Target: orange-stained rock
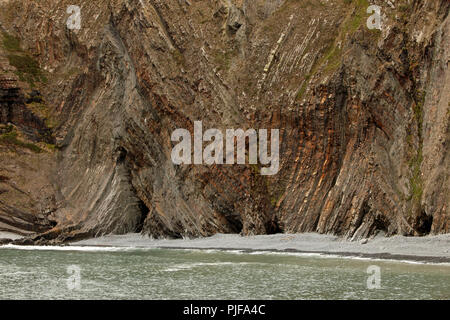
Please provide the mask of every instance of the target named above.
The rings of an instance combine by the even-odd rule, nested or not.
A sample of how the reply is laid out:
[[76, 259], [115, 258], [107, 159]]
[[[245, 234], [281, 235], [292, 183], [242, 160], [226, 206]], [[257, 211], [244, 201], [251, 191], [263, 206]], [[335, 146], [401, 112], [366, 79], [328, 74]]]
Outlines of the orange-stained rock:
[[[41, 182], [43, 188], [54, 197], [50, 220], [56, 227], [33, 239], [37, 241], [64, 241], [110, 233], [142, 232], [157, 237], [206, 236], [218, 233], [264, 234], [282, 231], [331, 233], [347, 237], [364, 238], [378, 233], [417, 235], [449, 232], [449, 171], [450, 73], [448, 69], [450, 40], [449, 1], [416, 1], [409, 7], [398, 5], [395, 9], [380, 2], [387, 14], [382, 32], [367, 30], [365, 7], [336, 0], [322, 1], [322, 5], [292, 1], [233, 0], [229, 1], [128, 0], [82, 1], [82, 26], [80, 30], [67, 30], [66, 2], [11, 0], [1, 4], [0, 21], [2, 30], [21, 39], [22, 48], [38, 61], [49, 81], [36, 84], [57, 123], [50, 131], [58, 150], [47, 155], [55, 166], [35, 168], [39, 175], [50, 177], [51, 185]], [[193, 131], [193, 121], [202, 120], [204, 128], [230, 128], [280, 129], [280, 172], [274, 176], [261, 176], [255, 165], [175, 166], [171, 161], [171, 133], [179, 127]], [[0, 90], [14, 90], [14, 81], [0, 77]], [[7, 61], [8, 51], [0, 51], [0, 61]], [[12, 123], [18, 127], [25, 122], [17, 116]], [[9, 205], [7, 193], [2, 193], [0, 200]], [[30, 90], [19, 84], [22, 95]], [[17, 167], [24, 166], [16, 155]], [[0, 103], [2, 108], [7, 104], [5, 97]]]

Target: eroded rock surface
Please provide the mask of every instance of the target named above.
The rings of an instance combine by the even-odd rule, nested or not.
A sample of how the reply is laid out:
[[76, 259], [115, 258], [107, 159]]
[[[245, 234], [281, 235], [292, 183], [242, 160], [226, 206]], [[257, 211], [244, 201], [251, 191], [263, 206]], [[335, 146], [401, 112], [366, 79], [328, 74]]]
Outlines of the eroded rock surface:
[[[398, 1], [392, 7], [383, 1], [303, 0], [215, 0], [209, 1], [139, 0], [81, 1], [81, 30], [69, 30], [66, 25], [70, 1], [1, 1], [0, 20], [4, 39], [0, 62], [3, 77], [19, 76], [17, 89], [25, 98], [13, 110], [25, 110], [27, 125], [20, 118], [2, 117], [1, 122], [20, 133], [18, 138], [37, 144], [42, 150], [36, 154], [17, 143], [0, 142], [0, 220], [11, 226], [18, 213], [10, 208], [19, 208], [29, 216], [43, 219], [44, 228], [33, 230], [34, 237], [21, 242], [57, 242], [112, 233], [120, 234], [138, 231], [156, 237], [206, 236], [216, 233], [268, 234], [276, 232], [321, 232], [359, 239], [384, 231], [388, 234], [420, 235], [449, 232], [449, 118], [449, 2], [445, 0], [427, 1]], [[195, 120], [202, 120], [204, 128], [273, 128], [280, 129], [280, 172], [273, 176], [262, 176], [255, 165], [214, 166], [198, 165], [175, 166], [171, 160], [171, 134], [177, 127], [192, 130]], [[367, 8], [372, 3], [381, 5], [384, 16], [381, 31], [366, 28]], [[40, 70], [22, 70], [11, 55], [27, 56], [37, 62]], [[5, 185], [29, 188], [25, 192], [35, 202], [9, 197], [14, 191]], [[2, 114], [6, 114], [10, 96], [5, 84], [0, 99]], [[33, 101], [37, 90], [42, 97], [42, 102]]]

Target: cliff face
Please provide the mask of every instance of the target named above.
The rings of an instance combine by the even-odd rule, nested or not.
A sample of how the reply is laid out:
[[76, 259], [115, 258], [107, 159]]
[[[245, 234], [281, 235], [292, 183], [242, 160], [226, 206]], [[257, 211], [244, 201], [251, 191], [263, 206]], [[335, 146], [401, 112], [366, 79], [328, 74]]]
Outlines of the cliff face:
[[[5, 215], [3, 230], [10, 229], [17, 210], [41, 219], [42, 225], [33, 241], [62, 241], [111, 233], [141, 232], [156, 237], [207, 236], [218, 232], [252, 234], [314, 231], [362, 239], [383, 230], [388, 234], [422, 235], [449, 232], [449, 129], [450, 113], [449, 32], [449, 1], [397, 1], [391, 6], [382, 1], [234, 0], [188, 1], [132, 0], [78, 1], [81, 11], [81, 29], [72, 31], [66, 27], [68, 1], [10, 1], [1, 1], [0, 20], [3, 33], [3, 48], [0, 52], [4, 81], [17, 74], [17, 91], [25, 97], [12, 108], [28, 115], [26, 123], [17, 117], [1, 116], [5, 134], [16, 132], [24, 139], [0, 140], [0, 218]], [[262, 176], [258, 165], [173, 165], [171, 158], [171, 133], [179, 127], [193, 131], [193, 121], [202, 120], [204, 128], [231, 129], [280, 129], [280, 171], [274, 176]], [[366, 8], [373, 3], [380, 4], [384, 16], [381, 31], [368, 29]], [[11, 114], [8, 97], [15, 94], [4, 84], [0, 100], [2, 114]], [[12, 185], [20, 189], [28, 198], [15, 199]], [[37, 63], [20, 64], [14, 56], [26, 57]], [[25, 147], [35, 143], [40, 153]]]

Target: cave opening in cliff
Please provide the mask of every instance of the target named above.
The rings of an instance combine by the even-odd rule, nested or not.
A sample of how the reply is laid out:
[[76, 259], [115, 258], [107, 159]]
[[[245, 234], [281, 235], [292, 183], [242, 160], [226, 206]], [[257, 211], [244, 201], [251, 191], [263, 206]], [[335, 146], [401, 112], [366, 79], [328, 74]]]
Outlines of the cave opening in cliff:
[[146, 219], [150, 211], [149, 209], [141, 199], [138, 204], [138, 207], [141, 214], [140, 219], [136, 227], [135, 232], [137, 233], [141, 233], [143, 229], [145, 222]]
[[116, 151], [117, 156], [116, 158], [117, 164], [124, 163], [124, 162], [127, 156], [128, 152], [125, 148], [121, 147], [118, 147]]
[[432, 215], [428, 215], [423, 209], [420, 214], [416, 219], [417, 223], [416, 222], [417, 227], [416, 229], [419, 234], [422, 235], [428, 235], [431, 231], [431, 229], [433, 221], [433, 217]]
[[389, 222], [385, 216], [381, 215], [377, 215], [374, 220], [373, 226], [374, 224], [374, 229], [373, 229], [375, 234], [381, 231], [385, 233], [388, 233], [389, 227]]
[[227, 209], [223, 208], [222, 214], [225, 219], [229, 229], [232, 233], [240, 234], [242, 232], [243, 228], [243, 223], [241, 219], [241, 216], [232, 210], [231, 209]]
[[280, 223], [277, 215], [274, 215], [270, 221], [267, 228], [267, 234], [272, 235], [270, 234], [275, 234], [284, 233], [283, 227], [282, 227]]

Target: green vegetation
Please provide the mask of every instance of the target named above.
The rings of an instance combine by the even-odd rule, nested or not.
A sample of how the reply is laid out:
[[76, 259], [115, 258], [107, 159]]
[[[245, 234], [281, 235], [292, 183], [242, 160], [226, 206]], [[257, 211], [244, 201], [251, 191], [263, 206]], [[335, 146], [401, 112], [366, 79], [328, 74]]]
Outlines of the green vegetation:
[[214, 56], [214, 61], [217, 66], [218, 64], [219, 70], [227, 71], [230, 68], [232, 59], [235, 54], [235, 53], [234, 49], [230, 51], [224, 51], [226, 52], [221, 51], [217, 51]]
[[273, 207], [275, 208], [276, 207], [279, 200], [280, 200], [284, 193], [279, 191], [278, 190], [278, 194], [274, 191], [272, 191], [272, 194], [270, 196], [270, 202], [272, 206]]
[[42, 149], [35, 145], [35, 144], [23, 142], [17, 138], [18, 134], [15, 130], [10, 130], [12, 131], [0, 135], [0, 143], [12, 145], [28, 149], [36, 153], [38, 153], [42, 152]]
[[[297, 94], [297, 99], [300, 100], [306, 91], [308, 85], [311, 78], [315, 76], [319, 71], [323, 71], [325, 74], [329, 74], [335, 71], [341, 66], [343, 53], [341, 47], [347, 38], [357, 31], [360, 26], [364, 24], [368, 15], [366, 11], [368, 6], [371, 4], [366, 0], [344, 0], [344, 3], [353, 7], [345, 18], [338, 31], [337, 36], [328, 40], [329, 45], [325, 49], [321, 58], [317, 59], [313, 65], [310, 72], [305, 76], [305, 80], [302, 85]], [[377, 31], [372, 33], [378, 36], [381, 33]]]
[[353, 3], [354, 7], [353, 12], [347, 16], [341, 25], [339, 32], [337, 37], [331, 46], [327, 50], [324, 57], [323, 62], [327, 63], [327, 68], [326, 66], [325, 71], [333, 71], [337, 69], [340, 65], [342, 57], [342, 49], [335, 44], [339, 43], [343, 43], [347, 37], [351, 36], [358, 30], [360, 26], [364, 24], [368, 16], [366, 11], [370, 4], [367, 0], [354, 0], [345, 2]]
[[413, 108], [415, 119], [417, 123], [418, 129], [418, 133], [421, 140], [422, 140], [422, 136], [423, 118], [423, 108], [425, 101], [425, 96], [426, 96], [425, 92], [421, 91], [417, 92], [416, 102], [414, 108]]
[[327, 61], [327, 65], [324, 70], [324, 71], [328, 72], [329, 71], [333, 71], [337, 69], [340, 66], [342, 57], [342, 51], [339, 47], [333, 46], [326, 51], [325, 58], [326, 63]]
[[35, 83], [38, 82], [47, 83], [47, 78], [42, 73], [37, 62], [29, 56], [25, 55], [10, 54], [6, 56], [8, 57], [9, 63], [17, 69], [16, 73], [19, 77], [20, 80], [29, 83], [30, 87], [33, 88], [35, 87]]
[[64, 79], [67, 79], [71, 77], [80, 73], [81, 72], [79, 68], [75, 67], [73, 67], [69, 69], [64, 73]]
[[307, 74], [305, 77], [305, 79], [298, 93], [297, 94], [297, 99], [300, 100], [303, 96], [306, 91], [307, 86], [309, 83], [311, 76], [311, 74]]
[[[300, 4], [300, 8], [312, 7], [315, 8], [319, 7], [323, 7], [326, 5], [321, 2], [322, 1], [314, 0], [290, 0], [286, 1], [286, 4]], [[285, 8], [288, 6], [284, 5], [278, 10], [285, 9], [283, 10], [287, 10]]]
[[411, 5], [407, 3], [402, 3], [398, 4], [398, 10], [402, 12], [405, 12], [409, 11], [410, 7], [411, 9]]
[[[249, 164], [250, 167], [255, 175], [259, 175], [261, 174], [260, 172], [260, 168], [258, 164]], [[248, 161], [248, 155], [246, 155], [246, 161]]]
[[358, 29], [361, 24], [363, 24], [367, 17], [368, 16], [366, 11], [370, 4], [367, 0], [354, 0], [352, 1], [347, 1], [345, 2], [352, 3], [353, 3], [354, 7], [354, 13], [348, 17], [346, 19], [343, 24], [341, 33], [342, 31], [344, 34], [349, 33], [353, 33]]
[[15, 67], [17, 69], [16, 74], [20, 80], [28, 83], [31, 88], [34, 88], [37, 82], [47, 83], [47, 79], [46, 77], [40, 68], [38, 62], [33, 59], [29, 54], [23, 51], [20, 44], [20, 40], [6, 33], [2, 33], [2, 42], [3, 48], [9, 53], [5, 56], [8, 58], [10, 65]]
[[14, 126], [12, 125], [8, 125], [0, 124], [0, 135], [2, 134], [12, 132], [10, 131], [14, 130]]
[[51, 114], [48, 106], [44, 103], [37, 102], [34, 102], [26, 104], [27, 108], [31, 110], [34, 114], [38, 115], [40, 118], [44, 119], [46, 127], [50, 129], [55, 129], [53, 128], [57, 127], [58, 123]]
[[46, 148], [50, 150], [52, 152], [56, 151], [58, 148], [57, 146], [53, 144], [45, 143]]
[[423, 159], [422, 151], [422, 147], [420, 147], [416, 156], [409, 161], [409, 165], [412, 173], [410, 180], [410, 194], [408, 199], [416, 203], [420, 203], [423, 192], [423, 183], [421, 175], [421, 166]]
[[323, 71], [328, 74], [338, 69], [341, 64], [342, 56], [342, 49], [337, 46], [334, 43], [328, 47], [325, 51], [321, 58], [316, 61], [313, 65], [310, 72], [306, 75], [303, 83], [297, 94], [297, 99], [300, 100], [303, 96], [306, 90], [311, 78], [322, 68]]
[[22, 50], [20, 45], [20, 41], [19, 39], [8, 34], [4, 32], [2, 33], [3, 39], [2, 43], [4, 48], [8, 51], [13, 52], [21, 52]]
[[[47, 79], [44, 73], [40, 68], [39, 63], [28, 53], [21, 48], [21, 44], [19, 39], [4, 32], [0, 34], [0, 43], [6, 52], [6, 57], [11, 65], [16, 69], [15, 73], [19, 78], [20, 81], [28, 83], [30, 88], [34, 89], [39, 84], [43, 84], [47, 83]], [[45, 106], [44, 99], [40, 96], [36, 96], [32, 97], [30, 93], [30, 96], [27, 100], [32, 102], [26, 105], [29, 110], [42, 119], [44, 119], [46, 127], [50, 130], [44, 130], [43, 137], [44, 141], [49, 141], [51, 134], [51, 129], [57, 126], [57, 123], [51, 115], [50, 110], [46, 104]], [[41, 148], [34, 144], [25, 142], [18, 138], [18, 133], [12, 125], [11, 127], [0, 130], [0, 143], [26, 148], [37, 153], [42, 152]], [[47, 147], [51, 150], [55, 149], [50, 146]]]
[[185, 67], [186, 62], [184, 56], [178, 49], [173, 49], [175, 50], [171, 51], [172, 56], [177, 63], [181, 66]]

